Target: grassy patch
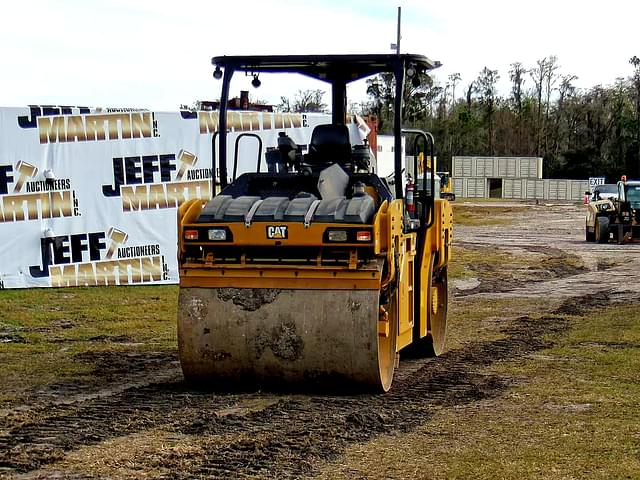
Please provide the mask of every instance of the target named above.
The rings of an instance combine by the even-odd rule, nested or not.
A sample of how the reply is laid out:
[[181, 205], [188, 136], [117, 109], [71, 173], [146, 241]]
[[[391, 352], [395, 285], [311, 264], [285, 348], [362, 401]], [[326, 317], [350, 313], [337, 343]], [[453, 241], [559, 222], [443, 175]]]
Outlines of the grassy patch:
[[470, 343], [480, 341], [489, 341], [504, 337], [501, 331], [508, 319], [516, 317], [527, 311], [534, 311], [538, 302], [534, 298], [528, 299], [516, 298], [497, 301], [494, 299], [477, 297], [473, 298], [464, 298], [453, 299], [449, 308], [447, 338], [447, 350], [453, 350], [461, 348]]
[[514, 379], [520, 382], [503, 397], [438, 411], [420, 430], [406, 434], [381, 437], [367, 444], [355, 446], [338, 462], [327, 466], [319, 476], [323, 478], [355, 478], [512, 479], [533, 478], [556, 479], [583, 478], [587, 479], [640, 478], [640, 418], [638, 414], [640, 393], [640, 304], [623, 307], [613, 307], [594, 312], [585, 318], [574, 318], [572, 328], [560, 337], [553, 348], [535, 354], [525, 360], [494, 364], [490, 373]]
[[100, 381], [92, 375], [94, 367], [82, 354], [89, 353], [114, 352], [175, 351], [176, 331], [177, 286], [107, 287], [95, 288], [8, 290], [0, 292], [4, 309], [0, 327], [2, 346], [0, 354], [0, 407], [17, 401], [31, 390], [59, 383]]
[[514, 223], [522, 218], [522, 212], [530, 207], [525, 205], [521, 206], [483, 206], [459, 204], [453, 203], [454, 224], [469, 226], [488, 225], [504, 225]]
[[464, 245], [455, 245], [452, 253], [452, 259], [449, 265], [449, 279], [454, 280], [461, 280], [474, 278], [481, 282], [488, 282], [496, 292], [509, 285], [544, 279], [559, 278], [581, 273], [586, 270], [583, 260], [577, 255], [556, 249], [525, 249], [519, 248], [501, 249], [497, 247], [489, 249], [466, 244]]
[[510, 275], [514, 265], [523, 266], [528, 264], [532, 266], [536, 264], [530, 259], [523, 256], [517, 256], [512, 252], [508, 252], [495, 249], [490, 251], [486, 249], [469, 248], [455, 245], [453, 251], [452, 256], [452, 260], [449, 266], [449, 278], [454, 279], [483, 276], [481, 277], [500, 277]]

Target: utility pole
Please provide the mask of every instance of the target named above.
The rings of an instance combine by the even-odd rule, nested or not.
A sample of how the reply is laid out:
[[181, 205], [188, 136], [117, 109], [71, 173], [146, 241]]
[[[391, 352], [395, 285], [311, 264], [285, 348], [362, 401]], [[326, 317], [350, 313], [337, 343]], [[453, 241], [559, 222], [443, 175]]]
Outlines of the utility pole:
[[634, 175], [640, 174], [640, 59], [634, 55], [628, 62], [634, 67], [633, 82], [636, 90], [635, 95], [635, 130], [636, 128], [635, 134], [637, 154], [635, 165], [630, 168], [626, 167], [630, 175]]
[[397, 45], [397, 52], [396, 50], [397, 55], [400, 55], [400, 51], [401, 31], [401, 8], [402, 7], [398, 6], [397, 21], [397, 42], [396, 47]]
[[391, 43], [390, 47], [392, 50], [396, 50], [396, 54], [400, 56], [400, 52], [401, 30], [401, 7], [398, 7], [397, 12], [397, 38], [396, 43]]

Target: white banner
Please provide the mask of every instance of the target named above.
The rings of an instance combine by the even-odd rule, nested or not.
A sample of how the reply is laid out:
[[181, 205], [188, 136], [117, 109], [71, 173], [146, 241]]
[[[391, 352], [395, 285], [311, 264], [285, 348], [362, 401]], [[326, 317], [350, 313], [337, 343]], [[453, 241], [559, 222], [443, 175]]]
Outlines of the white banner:
[[[0, 108], [0, 288], [157, 284], [178, 283], [176, 208], [187, 199], [210, 199], [212, 172], [212, 137], [218, 126], [218, 112], [154, 112], [134, 110], [106, 110], [70, 107]], [[256, 169], [261, 141], [261, 169], [265, 172], [264, 150], [277, 145], [278, 132], [285, 131], [297, 144], [308, 144], [313, 126], [331, 122], [327, 115], [233, 111], [228, 114], [228, 174], [232, 175], [235, 150], [239, 151], [238, 174]], [[355, 122], [350, 125], [352, 141], [360, 143], [362, 137]]]

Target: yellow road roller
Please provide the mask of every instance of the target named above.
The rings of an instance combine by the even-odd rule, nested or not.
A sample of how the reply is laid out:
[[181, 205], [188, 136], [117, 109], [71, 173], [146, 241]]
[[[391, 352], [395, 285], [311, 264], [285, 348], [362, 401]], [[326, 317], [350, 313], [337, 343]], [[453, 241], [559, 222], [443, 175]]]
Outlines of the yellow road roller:
[[[219, 171], [220, 191], [208, 202], [192, 201], [181, 204], [178, 213], [180, 287], [178, 317], [179, 356], [185, 380], [215, 388], [346, 387], [385, 392], [390, 388], [400, 353], [407, 350], [426, 356], [440, 355], [445, 347], [448, 296], [447, 270], [451, 255], [453, 215], [448, 201], [434, 197], [435, 175], [419, 159], [435, 157], [434, 137], [423, 131], [402, 128], [404, 82], [419, 84], [438, 63], [418, 54], [350, 55], [214, 56], [215, 75], [222, 83], [214, 172]], [[314, 127], [308, 145], [298, 145], [282, 130], [275, 144], [259, 154], [266, 166], [230, 179], [227, 162], [228, 100], [231, 79], [237, 72], [256, 81], [261, 73], [296, 73], [326, 82], [331, 91], [331, 122]], [[383, 73], [392, 73], [395, 83], [394, 123], [395, 173], [382, 179], [375, 172], [375, 160], [366, 142], [354, 143], [347, 127], [347, 84]], [[403, 159], [403, 142], [411, 156]]]

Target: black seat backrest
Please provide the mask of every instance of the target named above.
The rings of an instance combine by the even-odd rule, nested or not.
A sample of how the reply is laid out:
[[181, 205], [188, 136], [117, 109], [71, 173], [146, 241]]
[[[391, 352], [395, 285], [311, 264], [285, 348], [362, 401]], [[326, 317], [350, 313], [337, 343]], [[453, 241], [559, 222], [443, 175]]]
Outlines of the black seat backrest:
[[325, 124], [316, 126], [313, 130], [307, 159], [308, 163], [318, 165], [316, 164], [332, 163], [345, 164], [351, 162], [351, 146], [349, 136], [349, 131], [347, 125]]

